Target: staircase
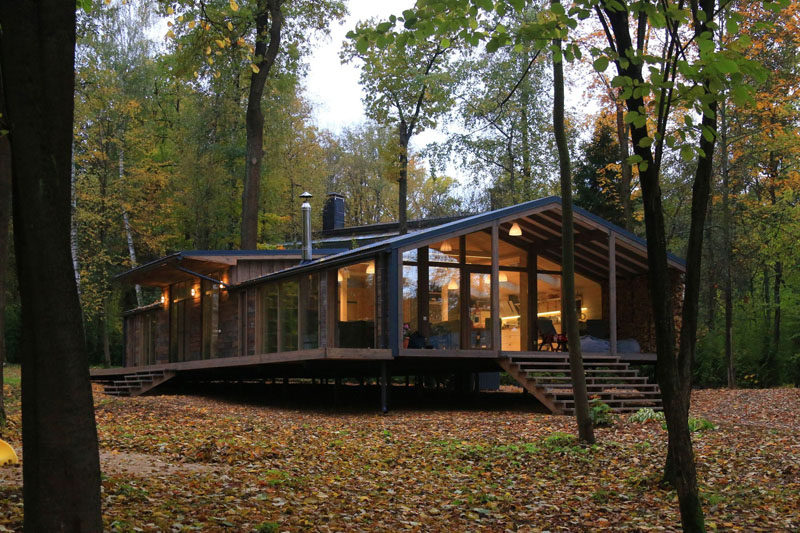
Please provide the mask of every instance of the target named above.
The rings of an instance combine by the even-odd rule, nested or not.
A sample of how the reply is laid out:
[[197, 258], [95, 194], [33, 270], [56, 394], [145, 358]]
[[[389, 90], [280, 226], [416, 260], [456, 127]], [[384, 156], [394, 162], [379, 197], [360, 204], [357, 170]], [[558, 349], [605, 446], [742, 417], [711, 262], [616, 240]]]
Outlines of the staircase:
[[148, 371], [134, 372], [122, 375], [112, 377], [102, 376], [92, 377], [93, 381], [100, 383], [104, 386], [104, 393], [108, 395], [117, 396], [138, 396], [162, 384], [175, 376], [175, 372], [162, 370], [152, 370]]
[[[590, 399], [596, 398], [609, 405], [613, 412], [633, 412], [644, 407], [660, 410], [662, 406], [659, 385], [650, 382], [618, 357], [606, 354], [583, 354], [583, 361], [586, 378], [587, 391]], [[508, 373], [526, 390], [539, 400], [555, 414], [574, 415], [574, 402], [569, 363], [569, 354], [565, 352], [533, 352], [501, 358], [498, 363]]]

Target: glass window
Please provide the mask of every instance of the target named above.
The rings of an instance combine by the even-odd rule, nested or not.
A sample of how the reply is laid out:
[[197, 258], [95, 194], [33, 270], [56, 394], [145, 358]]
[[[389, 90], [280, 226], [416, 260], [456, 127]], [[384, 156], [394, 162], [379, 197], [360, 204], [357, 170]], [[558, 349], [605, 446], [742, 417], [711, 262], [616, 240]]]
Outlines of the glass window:
[[404, 264], [403, 269], [402, 307], [403, 309], [403, 330], [401, 333], [404, 338], [408, 338], [414, 333], [419, 331], [418, 314], [418, 271], [416, 265], [409, 266]]
[[338, 346], [354, 348], [374, 348], [375, 344], [375, 264], [373, 260], [341, 268], [337, 271], [338, 287], [337, 293], [338, 299], [338, 318], [337, 322]]
[[193, 297], [192, 292], [192, 282], [186, 282], [174, 283], [170, 288], [170, 361], [175, 362], [188, 360], [189, 338], [190, 333], [189, 314], [192, 304]]
[[490, 274], [474, 273], [469, 273], [470, 288], [469, 311], [470, 333], [470, 348], [492, 348], [491, 332], [492, 330], [491, 323], [491, 289]]
[[499, 248], [499, 265], [502, 267], [516, 267], [523, 268], [527, 266], [527, 251], [505, 241], [502, 237], [498, 240]]
[[460, 345], [461, 322], [460, 317], [461, 310], [460, 299], [460, 273], [458, 268], [436, 267], [429, 267], [429, 311], [430, 334], [428, 342], [433, 348], [450, 349], [457, 349]]
[[279, 309], [280, 325], [280, 351], [293, 351], [298, 349], [298, 281], [293, 280], [280, 283], [279, 290], [279, 297], [280, 305]]
[[319, 279], [317, 274], [305, 276], [300, 280], [300, 303], [302, 323], [302, 340], [301, 349], [311, 349], [319, 347]]
[[260, 332], [260, 353], [273, 353], [278, 351], [278, 284], [269, 284], [259, 288], [259, 297], [261, 309]]
[[484, 231], [480, 231], [466, 235], [465, 255], [467, 264], [486, 265], [491, 265], [491, 233]]
[[528, 350], [528, 322], [529, 318], [527, 297], [528, 293], [527, 274], [522, 272], [513, 272], [500, 270], [499, 283], [500, 295], [499, 299], [501, 326], [501, 342], [502, 350], [510, 351]]
[[460, 258], [460, 238], [456, 237], [436, 243], [430, 246], [428, 253], [430, 262], [437, 262], [458, 263]]
[[213, 358], [217, 356], [217, 347], [219, 335], [219, 285], [208, 280], [202, 280], [201, 284], [202, 296], [202, 359]]

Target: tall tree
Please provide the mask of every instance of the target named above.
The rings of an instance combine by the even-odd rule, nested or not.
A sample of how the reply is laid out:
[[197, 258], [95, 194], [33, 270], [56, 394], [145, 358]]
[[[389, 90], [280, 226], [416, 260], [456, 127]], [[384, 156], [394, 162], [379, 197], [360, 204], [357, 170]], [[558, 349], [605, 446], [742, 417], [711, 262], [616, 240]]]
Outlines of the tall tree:
[[[488, 51], [532, 41], [542, 48], [547, 47], [553, 22], [575, 29], [581, 19], [596, 15], [609, 44], [604, 50], [593, 49], [595, 69], [603, 72], [612, 61], [618, 71], [611, 84], [623, 89], [620, 98], [627, 108], [625, 121], [629, 123], [634, 153], [628, 161], [638, 166], [643, 196], [648, 251], [649, 289], [655, 325], [659, 383], [662, 393], [669, 437], [666, 474], [676, 487], [684, 530], [704, 531], [704, 520], [697, 486], [696, 469], [688, 425], [692, 362], [695, 350], [702, 243], [716, 133], [716, 107], [725, 86], [735, 87], [734, 98], [742, 102], [748, 99], [747, 82], [754, 78], [763, 79], [763, 71], [742, 55], [746, 43], [733, 41], [720, 50], [713, 34], [716, 5], [714, 0], [691, 1], [687, 4], [653, 4], [584, 0], [567, 13], [559, 3], [552, 4], [550, 12], [511, 34], [507, 27], [480, 25], [486, 11], [500, 13], [524, 9], [524, 2], [513, 1], [474, 5], [470, 2], [418, 2], [415, 7], [360, 38], [388, 42], [397, 41], [396, 22], [421, 39], [433, 34], [457, 31], [459, 36], [472, 45], [484, 42]], [[667, 246], [660, 177], [664, 146], [679, 149], [684, 159], [698, 161], [694, 173], [683, 305], [681, 312], [680, 344], [675, 344], [674, 289], [667, 264]], [[684, 115], [684, 125], [672, 133], [666, 128], [677, 101], [703, 118], [695, 127], [692, 115]], [[660, 54], [644, 49], [650, 29], [663, 33]], [[568, 43], [562, 53], [568, 61], [581, 55], [580, 47]], [[696, 55], [685, 52], [696, 47]]]
[[100, 510], [100, 475], [97, 439], [82, 322], [70, 252], [70, 167], [72, 136], [75, 39], [75, 3], [50, 0], [0, 3], [0, 61], [11, 142], [15, 249], [22, 307], [22, 406], [24, 525], [27, 531], [100, 531], [103, 527]]
[[381, 47], [360, 36], [358, 32], [375, 24], [374, 20], [359, 25], [355, 32], [350, 32], [342, 56], [343, 61], [361, 60], [360, 82], [365, 92], [364, 102], [368, 116], [382, 125], [395, 127], [397, 132], [397, 149], [398, 217], [400, 234], [407, 233], [407, 211], [409, 144], [413, 136], [434, 125], [437, 118], [450, 109], [452, 102], [451, 90], [454, 79], [445, 67], [450, 45], [449, 40], [423, 40], [400, 44], [387, 44]]
[[195, 75], [203, 72], [219, 77], [221, 72], [214, 66], [215, 58], [224, 62], [237, 81], [242, 77], [247, 86], [245, 122], [246, 134], [245, 171], [242, 203], [240, 248], [253, 250], [257, 247], [261, 181], [264, 152], [264, 115], [262, 107], [267, 81], [279, 60], [279, 54], [284, 51], [289, 63], [297, 61], [300, 52], [309, 48], [304, 42], [304, 36], [313, 31], [327, 31], [328, 23], [344, 16], [345, 10], [342, 2], [338, 0], [313, 1], [265, 0], [248, 0], [240, 5], [234, 0], [213, 0], [199, 3], [188, 1], [179, 5], [179, 13], [175, 13], [170, 2], [165, 10], [168, 15], [174, 15], [168, 35], [177, 39], [179, 49], [196, 59], [201, 58], [202, 66], [195, 65]]
[[[582, 442], [593, 444], [595, 440], [591, 419], [589, 418], [587, 389], [580, 342], [578, 315], [575, 304], [575, 258], [574, 227], [572, 197], [572, 182], [569, 151], [564, 118], [564, 77], [561, 39], [567, 35], [566, 26], [563, 31], [557, 28], [553, 43], [553, 79], [554, 83], [553, 114], [553, 126], [559, 158], [562, 220], [562, 311], [567, 331], [571, 379], [579, 438]], [[554, 0], [553, 5], [559, 5], [558, 0]]]
[[7, 358], [6, 351], [6, 326], [5, 322], [7, 285], [6, 281], [7, 277], [10, 250], [9, 249], [11, 211], [12, 181], [11, 148], [8, 133], [9, 127], [6, 118], [2, 80], [2, 70], [0, 70], [0, 432], [5, 427], [6, 417], [3, 389], [2, 390], [4, 367]]

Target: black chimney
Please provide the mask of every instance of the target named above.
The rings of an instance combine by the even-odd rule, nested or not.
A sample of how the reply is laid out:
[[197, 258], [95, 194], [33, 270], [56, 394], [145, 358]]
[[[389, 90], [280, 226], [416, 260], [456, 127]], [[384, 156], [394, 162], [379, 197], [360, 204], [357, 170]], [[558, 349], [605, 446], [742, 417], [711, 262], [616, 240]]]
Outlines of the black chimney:
[[343, 228], [345, 220], [345, 200], [342, 195], [335, 193], [329, 193], [323, 208], [322, 218], [323, 226], [323, 231], [328, 231]]

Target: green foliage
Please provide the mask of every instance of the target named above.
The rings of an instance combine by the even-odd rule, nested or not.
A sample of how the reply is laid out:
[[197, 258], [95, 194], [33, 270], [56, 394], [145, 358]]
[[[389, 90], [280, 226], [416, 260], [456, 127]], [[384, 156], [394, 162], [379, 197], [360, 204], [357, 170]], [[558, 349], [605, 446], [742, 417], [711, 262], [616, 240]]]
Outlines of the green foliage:
[[280, 529], [280, 524], [276, 522], [263, 522], [256, 527], [256, 531], [259, 533], [277, 533]]
[[577, 437], [574, 435], [561, 432], [554, 432], [543, 439], [542, 443], [545, 448], [551, 450], [559, 450], [567, 448], [577, 444]]
[[717, 427], [710, 421], [704, 418], [698, 418], [690, 417], [688, 421], [689, 428], [690, 432], [704, 432], [704, 431], [717, 429]]
[[629, 416], [628, 419], [631, 422], [639, 423], [660, 422], [664, 422], [664, 413], [661, 411], [655, 411], [651, 408], [642, 408]]
[[589, 405], [589, 417], [593, 426], [597, 427], [611, 426], [616, 418], [613, 414], [609, 405], [596, 398], [590, 400]]

